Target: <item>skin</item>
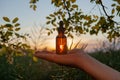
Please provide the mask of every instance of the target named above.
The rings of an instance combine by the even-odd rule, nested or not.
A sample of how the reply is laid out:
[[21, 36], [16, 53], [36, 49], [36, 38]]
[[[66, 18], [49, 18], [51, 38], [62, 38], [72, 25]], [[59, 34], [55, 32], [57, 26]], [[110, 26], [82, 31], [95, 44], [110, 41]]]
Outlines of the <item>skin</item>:
[[42, 59], [52, 62], [59, 64], [70, 66], [75, 67], [81, 69], [82, 69], [89, 74], [94, 78], [98, 80], [120, 80], [120, 72], [119, 72], [104, 64], [98, 61], [84, 52], [85, 51], [81, 51], [80, 49], [73, 49], [75, 50], [71, 50], [68, 54], [63, 55], [59, 55], [55, 53], [47, 51], [39, 51], [35, 52], [34, 56], [35, 56]]

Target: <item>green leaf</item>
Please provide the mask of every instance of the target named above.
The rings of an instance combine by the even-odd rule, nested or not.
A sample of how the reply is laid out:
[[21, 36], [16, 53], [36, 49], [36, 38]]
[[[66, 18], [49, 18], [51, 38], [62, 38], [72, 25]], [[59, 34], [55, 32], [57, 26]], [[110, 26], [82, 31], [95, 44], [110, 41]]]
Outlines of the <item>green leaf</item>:
[[55, 28], [57, 26], [54, 22], [53, 25]]
[[50, 32], [48, 32], [48, 37], [50, 34]]
[[50, 24], [50, 21], [47, 21], [46, 24]]
[[56, 0], [52, 0], [51, 3], [53, 4], [55, 1]]
[[73, 35], [70, 33], [69, 32], [67, 36], [71, 38], [73, 38]]
[[51, 22], [53, 25], [56, 20], [56, 18], [54, 18]]
[[35, 4], [33, 7], [34, 12], [35, 11], [36, 11], [37, 6]]
[[7, 29], [10, 31], [13, 31], [13, 28], [11, 27]]
[[30, 5], [30, 8], [34, 7], [32, 6], [34, 5]]
[[99, 28], [99, 26], [93, 26], [92, 29], [94, 29], [98, 30]]
[[97, 3], [95, 4], [100, 4], [100, 1], [98, 0], [94, 1]]
[[74, 8], [78, 8], [78, 5], [75, 4], [71, 6]]
[[20, 29], [21, 28], [16, 28], [15, 31], [19, 31]]
[[48, 28], [46, 28], [46, 30], [51, 30]]
[[20, 25], [19, 23], [16, 23], [15, 26], [16, 27]]
[[36, 3], [37, 0], [30, 0], [30, 3]]
[[57, 28], [53, 28], [53, 31], [57, 30], [55, 29]]
[[6, 36], [12, 36], [13, 32], [8, 32], [8, 35]]
[[22, 44], [21, 46], [25, 48], [25, 47], [28, 48], [30, 47], [26, 44]]
[[113, 8], [111, 13], [114, 14], [115, 13], [115, 9]]
[[98, 19], [98, 16], [97, 15], [93, 15], [94, 18], [97, 19]]
[[10, 24], [5, 24], [6, 27], [12, 27], [12, 25]]
[[33, 60], [34, 62], [38, 62], [38, 58], [34, 56], [33, 55]]
[[84, 19], [89, 21], [91, 18], [91, 16], [84, 16]]
[[3, 17], [3, 20], [7, 22], [10, 22], [10, 19], [7, 17]]
[[71, 0], [72, 3], [76, 2], [76, 0]]
[[46, 19], [51, 19], [51, 18], [47, 16]]
[[117, 5], [115, 4], [110, 5], [113, 7]]
[[17, 17], [13, 19], [12, 23], [15, 23], [20, 19]]
[[69, 7], [71, 6], [70, 1], [66, 1], [67, 7], [67, 8], [71, 8]]
[[59, 15], [58, 17], [59, 21], [61, 19]]
[[56, 17], [52, 14], [50, 14], [51, 17]]
[[95, 30], [91, 30], [90, 33], [90, 35], [92, 35], [96, 33]]
[[83, 31], [81, 27], [79, 27], [79, 33], [83, 34], [84, 31]]
[[18, 37], [19, 37], [21, 36], [17, 33], [14, 34]]

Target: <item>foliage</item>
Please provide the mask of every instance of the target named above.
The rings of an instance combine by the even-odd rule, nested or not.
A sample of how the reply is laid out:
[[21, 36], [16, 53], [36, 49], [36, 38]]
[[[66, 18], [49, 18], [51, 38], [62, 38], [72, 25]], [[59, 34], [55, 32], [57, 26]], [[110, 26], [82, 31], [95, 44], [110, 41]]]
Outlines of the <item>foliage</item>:
[[47, 80], [49, 79], [49, 75], [48, 77], [50, 70], [48, 66], [47, 68], [47, 62], [43, 61], [35, 62], [32, 60], [30, 56], [18, 56], [14, 57], [14, 63], [12, 64], [7, 63], [6, 60], [5, 55], [1, 55], [3, 56], [0, 56], [0, 64], [1, 62], [0, 67], [0, 79], [5, 80]]
[[[1, 50], [0, 48], [1, 52], [3, 49], [5, 51], [4, 54], [5, 54], [7, 59], [9, 63], [12, 63], [13, 61], [13, 57], [17, 54], [23, 54], [23, 51], [21, 50], [26, 49], [30, 47], [22, 41], [27, 39], [25, 38], [29, 35], [26, 34], [22, 35], [18, 33], [20, 30], [19, 24], [20, 25], [18, 22], [19, 18], [17, 18], [17, 17], [12, 20], [11, 20], [7, 17], [3, 17], [3, 19], [6, 23], [2, 25], [0, 25], [0, 46]], [[1, 54], [3, 53], [0, 53], [0, 55]]]
[[[33, 57], [28, 55], [24, 56], [18, 56], [14, 57], [14, 63], [12, 64], [8, 64], [6, 61], [5, 55], [1, 55], [3, 56], [0, 56], [0, 79], [5, 80], [29, 80], [27, 79], [32, 80], [80, 80], [78, 79], [85, 80], [93, 80], [91, 76], [83, 71], [78, 69], [72, 68], [65, 66], [63, 66], [55, 64], [39, 59], [38, 62], [34, 62], [31, 58]], [[96, 58], [98, 60], [107, 65], [108, 65], [117, 70], [120, 71], [120, 55], [119, 51], [120, 53], [119, 49], [118, 51], [112, 51], [109, 53], [103, 53], [103, 51], [95, 52], [90, 54], [91, 56]], [[6, 76], [7, 74], [7, 78]]]
[[32, 8], [35, 12], [37, 7], [36, 4], [36, 3], [40, 0], [30, 0], [29, 4], [30, 2], [30, 8]]
[[114, 50], [112, 50], [108, 52], [98, 51], [100, 52], [95, 52], [92, 54], [90, 55], [94, 57], [101, 62], [119, 71], [120, 71], [120, 67], [118, 66], [120, 66], [120, 62], [116, 61], [120, 59], [120, 50], [115, 50], [117, 51]]
[[[89, 25], [89, 28], [92, 22], [96, 22], [97, 20], [97, 16], [94, 20], [91, 16], [85, 14], [80, 10], [82, 9], [79, 9], [77, 4], [75, 4], [76, 0], [59, 0], [55, 1], [57, 0], [52, 0], [52, 4], [56, 7], [57, 7], [58, 10], [55, 12], [46, 17], [48, 21], [47, 20], [47, 24], [53, 24], [51, 25], [55, 26], [55, 30], [57, 30], [57, 26], [56, 28], [57, 24], [56, 21], [59, 20], [63, 20], [64, 24], [65, 24], [66, 32], [67, 36], [72, 37], [73, 39], [73, 37], [72, 33], [74, 32], [82, 34], [85, 34], [87, 30], [88, 33], [88, 29], [86, 27], [82, 27], [88, 25]], [[54, 29], [53, 27], [53, 29], [52, 32]]]
[[[107, 39], [108, 37], [109, 41], [113, 41], [111, 40], [117, 37], [120, 37], [120, 23], [114, 20], [115, 17], [120, 17], [120, 1], [118, 0], [113, 0], [113, 3], [111, 4], [112, 10], [111, 9], [111, 14], [108, 14], [106, 10], [106, 6], [104, 5], [103, 4], [102, 0], [90, 0], [91, 3], [95, 4], [100, 5], [105, 15], [97, 16], [99, 15], [94, 15], [84, 14], [80, 8], [79, 10], [79, 6], [76, 4], [76, 0], [51, 0], [51, 2], [57, 9], [58, 10], [52, 13], [48, 16], [46, 17], [47, 21], [46, 24], [52, 24], [54, 27], [51, 29], [47, 28], [48, 32], [49, 30], [48, 34], [49, 36], [52, 32], [53, 34], [53, 31], [57, 30], [58, 23], [57, 22], [57, 21], [62, 20], [63, 21], [65, 25], [67, 37], [68, 36], [73, 38], [72, 32], [73, 33], [75, 32], [81, 34], [90, 33], [91, 35], [96, 34], [94, 35], [98, 35], [99, 32], [102, 32], [103, 34], [107, 34]], [[35, 4], [38, 0], [33, 0]]]

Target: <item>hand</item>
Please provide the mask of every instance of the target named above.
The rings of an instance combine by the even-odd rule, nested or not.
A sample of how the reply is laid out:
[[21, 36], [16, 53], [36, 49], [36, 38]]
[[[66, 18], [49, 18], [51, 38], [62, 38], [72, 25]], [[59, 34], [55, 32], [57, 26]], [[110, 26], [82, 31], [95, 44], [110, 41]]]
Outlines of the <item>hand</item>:
[[84, 52], [82, 50], [78, 49], [76, 49], [69, 51], [67, 54], [61, 55], [51, 52], [47, 51], [39, 51], [35, 52], [35, 54], [34, 55], [39, 58], [44, 59], [48, 61], [49, 61], [59, 64], [72, 66], [77, 67], [77, 62], [80, 57]]
[[53, 62], [59, 64], [66, 65], [79, 68], [84, 70], [86, 72], [92, 76], [97, 80], [120, 80], [120, 72], [119, 72], [104, 64], [103, 64], [90, 56], [86, 54], [82, 51], [79, 49], [75, 49], [70, 51], [69, 50], [68, 54], [63, 55], [59, 55], [55, 53], [47, 51], [37, 51], [34, 55], [37, 57]]

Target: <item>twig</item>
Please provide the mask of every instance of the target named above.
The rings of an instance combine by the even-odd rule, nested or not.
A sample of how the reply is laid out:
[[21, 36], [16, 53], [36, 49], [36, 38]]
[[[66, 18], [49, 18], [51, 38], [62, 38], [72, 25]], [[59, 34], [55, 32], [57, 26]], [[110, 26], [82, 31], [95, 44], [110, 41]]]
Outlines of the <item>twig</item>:
[[77, 48], [81, 41], [81, 38], [74, 47], [73, 49]]
[[96, 4], [90, 11], [89, 13], [92, 13], [93, 9], [98, 5]]
[[65, 0], [63, 0], [64, 5], [67, 11], [69, 17], [68, 18], [68, 22], [70, 20], [71, 16], [70, 11], [67, 6]]
[[113, 22], [117, 24], [118, 25], [120, 25], [119, 23], [111, 19], [109, 15], [107, 13], [105, 9], [105, 7], [102, 2], [103, 1], [99, 0], [100, 4], [101, 5], [104, 12], [110, 22]]
[[72, 48], [73, 42], [73, 38], [69, 49], [71, 50]]
[[101, 16], [102, 15], [103, 15], [101, 10], [98, 4], [97, 6], [99, 10]]

